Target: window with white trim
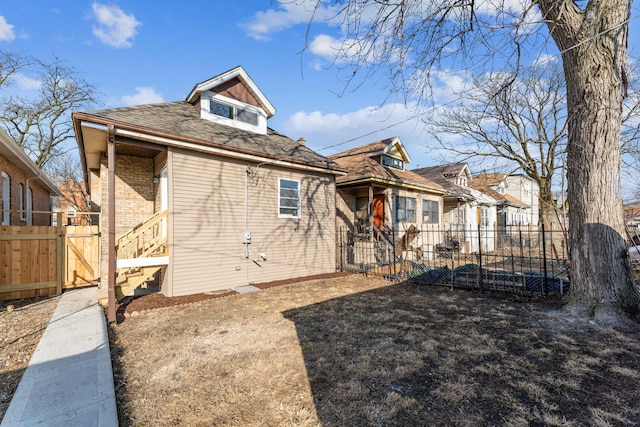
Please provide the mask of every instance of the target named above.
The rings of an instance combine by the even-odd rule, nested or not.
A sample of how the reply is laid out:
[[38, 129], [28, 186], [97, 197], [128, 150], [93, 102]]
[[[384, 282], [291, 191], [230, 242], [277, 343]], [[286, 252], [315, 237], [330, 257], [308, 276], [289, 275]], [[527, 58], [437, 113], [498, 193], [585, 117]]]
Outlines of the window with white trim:
[[487, 228], [489, 225], [489, 211], [488, 207], [480, 207], [480, 226], [483, 228]]
[[423, 200], [422, 205], [423, 223], [428, 223], [435, 224], [439, 222], [439, 202], [430, 200]]
[[300, 181], [294, 180], [279, 178], [279, 217], [284, 218], [300, 218]]
[[28, 187], [27, 190], [26, 210], [27, 210], [26, 214], [26, 218], [27, 226], [31, 226], [32, 224], [32, 212], [33, 208], [32, 191], [30, 187]]
[[24, 186], [21, 182], [21, 184], [19, 184], [19, 204], [20, 218], [23, 222], [24, 221], [26, 220], [25, 211], [25, 201]]
[[4, 172], [2, 172], [2, 225], [10, 225], [10, 177]]
[[215, 99], [210, 99], [209, 104], [209, 112], [218, 116], [234, 120], [237, 120], [251, 125], [258, 126], [258, 114], [246, 108], [241, 107], [225, 103]]
[[404, 162], [400, 159], [395, 158], [387, 155], [383, 155], [381, 161], [382, 166], [386, 166], [402, 170], [403, 168], [404, 170]]
[[415, 222], [416, 218], [416, 199], [402, 196], [398, 196], [396, 204], [396, 222]]

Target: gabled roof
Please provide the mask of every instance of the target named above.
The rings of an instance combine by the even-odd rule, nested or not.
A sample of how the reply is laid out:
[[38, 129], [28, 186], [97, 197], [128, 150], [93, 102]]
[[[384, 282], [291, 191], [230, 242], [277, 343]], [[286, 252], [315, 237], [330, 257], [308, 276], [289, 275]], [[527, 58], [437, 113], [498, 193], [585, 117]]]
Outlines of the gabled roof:
[[472, 200], [476, 198], [469, 189], [456, 184], [455, 182], [451, 180], [451, 177], [458, 176], [466, 168], [468, 168], [466, 163], [452, 163], [448, 164], [420, 168], [412, 171], [429, 180], [438, 184], [447, 190], [447, 196], [459, 199]]
[[260, 105], [260, 106], [266, 113], [268, 118], [272, 117], [275, 113], [275, 108], [258, 88], [256, 84], [251, 79], [246, 72], [241, 66], [237, 66], [237, 67], [195, 85], [194, 87], [186, 98], [186, 102], [193, 103], [195, 102], [202, 92], [209, 91], [237, 77]]
[[347, 157], [357, 155], [366, 155], [370, 157], [378, 155], [387, 154], [393, 150], [397, 150], [406, 164], [411, 162], [410, 156], [398, 136], [389, 138], [374, 142], [335, 154], [330, 156], [332, 158], [336, 158]]
[[379, 154], [384, 154], [387, 147], [396, 147], [406, 152], [399, 139], [395, 137], [362, 146], [329, 156], [335, 162], [347, 171], [347, 176], [338, 177], [336, 181], [338, 186], [370, 182], [386, 185], [393, 185], [401, 187], [415, 187], [421, 190], [434, 192], [442, 194], [446, 192], [442, 186], [406, 169], [402, 170], [383, 166], [378, 160], [373, 158]]
[[[106, 143], [106, 126], [112, 124], [116, 127], [116, 135], [126, 136], [158, 144], [188, 146], [191, 150], [204, 149], [215, 149], [232, 157], [239, 155], [249, 155], [267, 159], [275, 159], [292, 163], [320, 168], [329, 172], [334, 171], [341, 173], [339, 166], [334, 162], [310, 149], [306, 146], [287, 137], [271, 129], [264, 135], [208, 121], [200, 118], [199, 112], [195, 106], [185, 101], [153, 104], [76, 113], [72, 115], [85, 171], [99, 167], [99, 153], [105, 151]], [[83, 138], [83, 129], [92, 128], [98, 131], [104, 131], [103, 140], [95, 140], [88, 144]]]
[[40, 181], [44, 188], [52, 194], [59, 195], [60, 191], [50, 178], [40, 169], [18, 145], [9, 134], [2, 130], [0, 130], [0, 154], [17, 167], [24, 172], [27, 178], [30, 179], [36, 178]]
[[484, 172], [480, 174], [473, 177], [473, 179], [477, 185], [483, 185], [490, 186], [499, 185], [508, 175], [504, 173], [488, 173]]
[[[502, 194], [492, 189], [486, 180], [480, 179], [480, 177], [486, 174], [482, 174], [473, 178], [473, 179], [468, 182], [469, 186], [474, 189], [489, 196], [497, 201], [497, 204], [507, 205], [522, 208], [530, 207], [529, 205], [522, 201], [508, 194]], [[489, 182], [495, 182], [494, 180]], [[498, 183], [502, 181], [500, 180]], [[495, 185], [497, 184], [490, 184]]]
[[427, 167], [416, 169], [413, 171], [419, 174], [435, 181], [444, 178], [450, 178], [455, 176], [459, 176], [462, 171], [466, 168], [468, 169], [467, 163], [461, 162], [456, 163], [451, 163]]

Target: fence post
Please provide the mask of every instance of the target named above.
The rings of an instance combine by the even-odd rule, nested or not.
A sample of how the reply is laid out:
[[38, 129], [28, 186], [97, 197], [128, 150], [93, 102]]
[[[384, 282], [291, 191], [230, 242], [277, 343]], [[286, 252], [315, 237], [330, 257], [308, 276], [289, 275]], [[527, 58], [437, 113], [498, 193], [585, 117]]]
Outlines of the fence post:
[[340, 249], [339, 253], [340, 259], [340, 271], [344, 273], [344, 267], [343, 260], [344, 256], [343, 237], [343, 227], [340, 227], [339, 231], [339, 245]]
[[477, 227], [478, 237], [478, 258], [479, 262], [478, 277], [478, 283], [482, 294], [483, 292], [484, 294], [484, 290], [482, 274], [482, 250], [481, 231], [481, 227], [479, 223]]
[[543, 267], [544, 271], [543, 290], [543, 294], [547, 295], [548, 291], [548, 286], [547, 267], [546, 244], [546, 235], [544, 222], [540, 225], [542, 225], [542, 232], [543, 254]]
[[393, 257], [393, 275], [397, 275], [396, 255], [395, 247], [396, 241], [396, 234], [395, 229], [396, 228], [392, 227], [392, 242], [394, 243], [394, 247], [390, 248], [391, 253]]
[[57, 270], [56, 279], [56, 294], [59, 295], [62, 293], [62, 285], [64, 280], [65, 274], [65, 266], [64, 262], [65, 258], [65, 254], [63, 252], [65, 247], [64, 243], [66, 238], [62, 231], [62, 211], [56, 213], [57, 217], [56, 218], [56, 233], [58, 237], [57, 239], [56, 252], [57, 250], [56, 259]]

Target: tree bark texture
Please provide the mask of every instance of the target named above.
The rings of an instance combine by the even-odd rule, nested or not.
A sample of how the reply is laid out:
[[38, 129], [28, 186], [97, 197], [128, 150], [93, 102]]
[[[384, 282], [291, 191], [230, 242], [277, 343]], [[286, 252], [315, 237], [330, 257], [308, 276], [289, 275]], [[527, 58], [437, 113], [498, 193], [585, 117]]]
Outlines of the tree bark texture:
[[628, 26], [625, 22], [630, 16], [631, 1], [623, 0], [591, 1], [585, 10], [581, 10], [570, 1], [542, 1], [538, 3], [552, 35], [562, 53], [566, 83], [568, 112], [569, 116], [567, 155], [571, 289], [569, 296], [569, 309], [583, 312], [601, 322], [616, 321], [627, 316], [636, 317], [640, 302], [628, 256], [623, 216], [620, 177], [621, 156], [620, 149], [620, 132], [622, 113], [622, 104], [626, 89], [625, 66], [627, 54]]

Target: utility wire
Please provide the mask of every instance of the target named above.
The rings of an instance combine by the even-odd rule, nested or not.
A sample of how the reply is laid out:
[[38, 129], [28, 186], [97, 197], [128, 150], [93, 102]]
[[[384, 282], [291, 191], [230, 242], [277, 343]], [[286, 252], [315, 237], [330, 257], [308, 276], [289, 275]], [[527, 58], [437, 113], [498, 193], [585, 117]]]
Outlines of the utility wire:
[[[415, 119], [440, 108], [446, 107], [462, 100], [466, 92], [470, 92], [472, 89], [468, 89], [459, 93], [457, 98], [446, 103], [435, 106], [430, 108], [425, 111], [389, 125], [369, 132], [332, 145], [327, 146], [317, 149], [317, 151], [322, 151], [340, 146], [391, 128]], [[639, 16], [634, 16], [611, 28], [602, 31], [559, 52], [559, 56], [568, 51], [573, 49], [595, 38], [605, 34], [631, 22], [631, 21], [639, 18]]]

